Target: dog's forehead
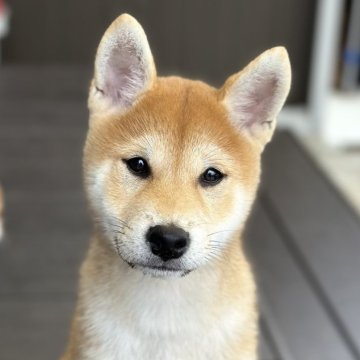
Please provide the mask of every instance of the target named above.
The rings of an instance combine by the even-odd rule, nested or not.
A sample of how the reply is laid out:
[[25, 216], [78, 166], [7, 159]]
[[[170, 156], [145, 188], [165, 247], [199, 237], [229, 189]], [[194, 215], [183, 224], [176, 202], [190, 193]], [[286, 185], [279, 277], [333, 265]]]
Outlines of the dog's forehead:
[[219, 99], [217, 90], [199, 81], [195, 81], [174, 77], [158, 79], [152, 90], [147, 93], [132, 110], [122, 118], [118, 120], [123, 123], [121, 131], [123, 134], [126, 129], [130, 138], [145, 133], [156, 133], [166, 135], [169, 139], [171, 136], [175, 140], [186, 139], [187, 142], [200, 138], [210, 138], [219, 143], [219, 140], [228, 140], [233, 136], [238, 137], [236, 132], [227, 120], [227, 114], [225, 108]]
[[224, 110], [218, 100], [218, 94], [217, 90], [206, 84], [200, 81], [196, 81], [174, 77], [160, 78], [152, 89], [144, 99], [142, 104], [147, 109], [151, 108], [156, 113], [162, 113], [166, 116], [172, 117], [176, 124], [184, 126], [190, 123], [194, 125], [195, 118], [200, 122], [208, 119], [207, 124], [214, 118], [224, 116]]
[[101, 147], [100, 151], [104, 155], [111, 153], [127, 152], [129, 156], [138, 153], [145, 154], [149, 152], [155, 152], [164, 156], [175, 153], [184, 155], [189, 154], [193, 156], [199, 155], [211, 159], [211, 154], [217, 156], [221, 153], [240, 158], [242, 153], [248, 153], [249, 143], [228, 121], [226, 109], [218, 98], [218, 91], [202, 82], [173, 77], [168, 78], [159, 78], [152, 89], [129, 111], [124, 114], [112, 117], [109, 121], [100, 122], [95, 128], [96, 136]]

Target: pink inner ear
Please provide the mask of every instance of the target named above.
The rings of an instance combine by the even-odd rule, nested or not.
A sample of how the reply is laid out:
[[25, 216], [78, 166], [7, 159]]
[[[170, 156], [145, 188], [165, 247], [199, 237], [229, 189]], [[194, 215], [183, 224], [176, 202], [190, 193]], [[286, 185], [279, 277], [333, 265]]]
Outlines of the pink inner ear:
[[276, 101], [276, 92], [278, 84], [278, 79], [273, 75], [266, 78], [262, 78], [248, 79], [249, 82], [254, 82], [245, 85], [238, 93], [238, 99], [235, 103], [235, 108], [234, 110], [240, 118], [241, 127], [250, 127], [257, 123], [266, 123], [270, 118], [274, 109], [274, 104]]
[[118, 103], [124, 106], [130, 106], [135, 101], [136, 97], [144, 85], [145, 81], [145, 72], [143, 66], [137, 56], [135, 49], [127, 47], [120, 49], [114, 49], [111, 54], [108, 60], [105, 78], [104, 88], [102, 89], [107, 96], [111, 97], [114, 103]]

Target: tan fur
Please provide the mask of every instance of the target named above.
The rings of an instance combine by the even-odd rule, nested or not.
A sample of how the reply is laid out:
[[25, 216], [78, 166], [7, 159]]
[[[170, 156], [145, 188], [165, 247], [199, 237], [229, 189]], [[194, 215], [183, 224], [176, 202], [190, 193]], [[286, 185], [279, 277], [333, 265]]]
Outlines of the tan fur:
[[[208, 260], [202, 259], [194, 271], [184, 277], [176, 278], [154, 279], [138, 270], [130, 268], [112, 245], [102, 227], [95, 221], [95, 232], [87, 255], [81, 269], [79, 296], [69, 343], [62, 360], [100, 360], [97, 354], [106, 354], [107, 348], [97, 334], [97, 325], [92, 319], [101, 319], [109, 312], [111, 321], [127, 324], [142, 336], [141, 309], [129, 306], [128, 301], [141, 301], [133, 291], [137, 288], [140, 295], [147, 288], [144, 298], [145, 304], [153, 302], [147, 326], [155, 337], [163, 336], [163, 342], [170, 341], [172, 331], [179, 338], [184, 332], [177, 333], [177, 320], [180, 328], [192, 327], [191, 321], [181, 323], [193, 305], [198, 320], [202, 322], [198, 343], [206, 343], [207, 332], [215, 334], [214, 354], [208, 353], [210, 349], [192, 346], [181, 355], [182, 348], [173, 343], [174, 354], [162, 353], [151, 355], [151, 351], [158, 351], [150, 347], [148, 360], [157, 355], [157, 360], [234, 359], [255, 360], [257, 344], [257, 323], [256, 292], [251, 269], [244, 255], [240, 239], [246, 219], [254, 199], [259, 181], [261, 145], [233, 125], [223, 100], [235, 80], [231, 78], [220, 91], [198, 81], [187, 80], [179, 77], [153, 78], [149, 88], [140, 95], [135, 104], [126, 109], [110, 105], [102, 100], [96, 92], [97, 80], [93, 80], [89, 95], [90, 127], [84, 152], [84, 176], [91, 210], [95, 219], [101, 219], [103, 210], [127, 222], [123, 229], [126, 246], [141, 246], [131, 237], [133, 228], [144, 222], [178, 223], [190, 229], [200, 229], [211, 236], [193, 240], [200, 254], [208, 250], [212, 233], [223, 231], [225, 240], [220, 254]], [[149, 160], [153, 173], [151, 180], [139, 180], [127, 171], [123, 160], [139, 155]], [[227, 175], [218, 186], [203, 189], [198, 182], [199, 174], [210, 166], [215, 166]], [[233, 228], [224, 230], [221, 226], [234, 216], [239, 218]], [[103, 167], [104, 171], [100, 190], [94, 179]], [[157, 310], [162, 323], [156, 328]], [[223, 327], [225, 333], [217, 334], [215, 329]], [[106, 36], [118, 29], [112, 25]], [[167, 304], [168, 298], [173, 296], [174, 305]], [[184, 341], [197, 342], [194, 337], [186, 340], [186, 331]], [[169, 334], [159, 335], [167, 327]], [[108, 347], [115, 346], [110, 339], [106, 339], [109, 343]], [[128, 277], [132, 279], [130, 285], [126, 285]], [[232, 325], [232, 318], [239, 322]], [[101, 360], [113, 360], [104, 356]], [[149, 68], [156, 69], [152, 62]], [[114, 338], [122, 334], [113, 333]]]

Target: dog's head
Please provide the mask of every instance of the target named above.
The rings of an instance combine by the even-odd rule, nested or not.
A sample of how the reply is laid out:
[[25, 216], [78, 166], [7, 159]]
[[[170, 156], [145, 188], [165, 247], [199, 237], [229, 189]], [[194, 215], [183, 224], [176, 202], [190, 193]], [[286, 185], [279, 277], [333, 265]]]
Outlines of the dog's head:
[[215, 89], [201, 82], [174, 77], [158, 78], [150, 49], [144, 31], [134, 18], [122, 14], [107, 30], [98, 48], [95, 64], [95, 72], [89, 94], [90, 126], [84, 156], [85, 181], [92, 210], [99, 221], [105, 238], [122, 259], [130, 265], [154, 276], [183, 275], [221, 257], [232, 239], [237, 239], [247, 217], [257, 189], [260, 170], [260, 156], [264, 146], [270, 139], [274, 130], [276, 117], [284, 103], [290, 84], [290, 66], [286, 51], [282, 48], [274, 48], [262, 54], [242, 71], [229, 78], [221, 89]]

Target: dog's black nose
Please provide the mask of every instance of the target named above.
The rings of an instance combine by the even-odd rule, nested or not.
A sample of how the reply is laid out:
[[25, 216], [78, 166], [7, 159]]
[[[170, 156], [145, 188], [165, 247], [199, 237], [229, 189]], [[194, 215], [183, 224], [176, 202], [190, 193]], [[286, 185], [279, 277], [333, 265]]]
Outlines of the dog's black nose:
[[172, 225], [168, 226], [157, 225], [149, 229], [146, 236], [147, 241], [149, 242], [150, 248], [153, 254], [160, 257], [164, 261], [181, 257], [187, 250], [189, 246], [190, 241], [189, 234], [182, 229]]

